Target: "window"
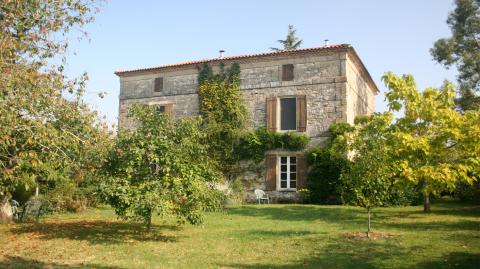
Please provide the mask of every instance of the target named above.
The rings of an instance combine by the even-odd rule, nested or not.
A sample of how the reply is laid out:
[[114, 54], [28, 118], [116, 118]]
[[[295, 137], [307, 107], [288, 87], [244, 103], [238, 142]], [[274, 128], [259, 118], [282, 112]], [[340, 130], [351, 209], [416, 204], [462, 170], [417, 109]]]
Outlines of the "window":
[[289, 97], [285, 98], [281, 98], [280, 101], [280, 130], [285, 131], [294, 131], [297, 129], [296, 122], [296, 98], [294, 97]]
[[157, 77], [159, 78], [155, 78], [154, 83], [154, 92], [161, 92], [163, 89], [163, 77]]
[[292, 81], [294, 78], [294, 65], [292, 64], [284, 64], [286, 65], [282, 65], [282, 81]]
[[165, 111], [165, 106], [163, 105], [160, 105], [156, 106], [156, 111], [159, 113], [164, 113]]
[[280, 156], [279, 159], [279, 165], [280, 169], [279, 178], [279, 189], [282, 190], [295, 190], [297, 186], [297, 159], [296, 157], [286, 156]]

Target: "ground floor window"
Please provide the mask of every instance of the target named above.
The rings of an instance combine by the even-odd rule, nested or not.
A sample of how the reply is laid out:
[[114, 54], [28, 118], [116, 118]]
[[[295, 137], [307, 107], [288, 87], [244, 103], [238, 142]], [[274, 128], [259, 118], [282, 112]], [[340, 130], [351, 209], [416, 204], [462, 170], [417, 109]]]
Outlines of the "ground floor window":
[[278, 178], [279, 185], [278, 185], [280, 190], [296, 190], [297, 184], [297, 158], [292, 156], [279, 156], [278, 159], [280, 171], [279, 176], [279, 180]]

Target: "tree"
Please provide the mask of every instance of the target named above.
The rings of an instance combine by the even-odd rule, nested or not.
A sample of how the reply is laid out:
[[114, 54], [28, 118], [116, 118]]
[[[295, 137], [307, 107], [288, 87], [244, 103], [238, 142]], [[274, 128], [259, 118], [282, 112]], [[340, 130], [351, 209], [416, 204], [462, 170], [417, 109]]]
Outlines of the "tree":
[[120, 130], [113, 149], [109, 154], [105, 167], [107, 179], [103, 184], [102, 189], [107, 202], [115, 209], [116, 214], [122, 218], [143, 221], [150, 228], [152, 221], [152, 216], [157, 215], [163, 216], [168, 215], [176, 216], [179, 221], [197, 224], [202, 222], [202, 211], [219, 206], [221, 194], [215, 189], [215, 183], [220, 180], [221, 174], [214, 168], [218, 167], [210, 157], [206, 141], [207, 137], [201, 130], [202, 120], [198, 118], [189, 119], [185, 118], [174, 122], [167, 116], [158, 112], [152, 107], [136, 104], [130, 110], [129, 115], [137, 124], [137, 129], [133, 131], [125, 130]]
[[[0, 222], [11, 222], [11, 209], [8, 201], [13, 190], [20, 186], [28, 189], [37, 184], [39, 179], [47, 182], [70, 178], [74, 173], [87, 167], [94, 170], [99, 161], [92, 161], [93, 150], [102, 146], [109, 136], [95, 113], [81, 100], [85, 89], [86, 75], [74, 80], [68, 80], [62, 72], [65, 59], [64, 53], [68, 44], [67, 39], [62, 39], [72, 28], [79, 29], [93, 19], [96, 9], [94, 1], [72, 0], [46, 1], [1, 1], [0, 6], [0, 88], [0, 161]], [[62, 57], [62, 64], [52, 67], [47, 62]], [[65, 99], [65, 93], [71, 97]]]
[[270, 49], [274, 51], [291, 50], [298, 49], [301, 45], [303, 41], [296, 36], [296, 30], [293, 25], [288, 25], [288, 32], [285, 40], [278, 40], [278, 42], [284, 47], [282, 48], [277, 48], [271, 47]]
[[342, 197], [346, 203], [361, 206], [367, 210], [368, 220], [367, 236], [370, 237], [371, 225], [371, 209], [388, 204], [392, 190], [396, 187], [393, 175], [394, 175], [394, 168], [390, 165], [391, 161], [391, 157], [389, 153], [389, 130], [393, 116], [389, 113], [381, 114], [377, 113], [371, 116], [357, 117], [355, 124], [355, 129], [342, 136], [352, 154], [351, 163], [348, 168], [344, 170], [340, 176], [341, 188]]
[[459, 107], [463, 110], [480, 109], [480, 98], [477, 93], [480, 91], [480, 0], [456, 0], [456, 9], [449, 14], [447, 22], [451, 29], [452, 33], [452, 37], [439, 39], [434, 45], [430, 52], [436, 61], [447, 67], [456, 66], [459, 72], [458, 78], [460, 98], [457, 100]]
[[457, 182], [464, 182], [470, 185], [475, 181], [480, 172], [480, 111], [467, 111], [462, 114], [455, 110], [454, 100], [455, 96], [453, 83], [445, 82], [441, 88], [428, 88], [421, 92], [416, 88], [414, 79], [411, 75], [397, 76], [391, 73], [386, 73], [382, 78], [388, 88], [386, 95], [390, 112], [403, 112], [391, 128], [392, 132], [391, 136], [392, 150], [390, 154], [395, 157], [390, 165], [398, 167], [399, 177], [418, 186], [424, 197], [424, 211], [430, 211], [430, 196], [438, 194], [446, 190], [453, 190]]

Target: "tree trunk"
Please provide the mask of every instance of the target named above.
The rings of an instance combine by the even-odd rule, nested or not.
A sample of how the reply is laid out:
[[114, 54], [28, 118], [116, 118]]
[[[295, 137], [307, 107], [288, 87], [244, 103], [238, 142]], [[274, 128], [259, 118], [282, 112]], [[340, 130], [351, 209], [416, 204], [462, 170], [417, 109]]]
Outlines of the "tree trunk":
[[0, 223], [11, 223], [13, 220], [13, 213], [12, 208], [9, 202], [10, 197], [11, 197], [10, 193], [8, 193], [4, 194], [0, 193]]
[[148, 210], [147, 223], [147, 231], [150, 232], [151, 228], [152, 220], [152, 216], [151, 209]]
[[427, 193], [425, 194], [424, 195], [424, 212], [430, 212], [430, 203], [429, 194]]
[[368, 216], [368, 226], [367, 233], [367, 237], [370, 238], [371, 224], [371, 209], [369, 208], [367, 208]]

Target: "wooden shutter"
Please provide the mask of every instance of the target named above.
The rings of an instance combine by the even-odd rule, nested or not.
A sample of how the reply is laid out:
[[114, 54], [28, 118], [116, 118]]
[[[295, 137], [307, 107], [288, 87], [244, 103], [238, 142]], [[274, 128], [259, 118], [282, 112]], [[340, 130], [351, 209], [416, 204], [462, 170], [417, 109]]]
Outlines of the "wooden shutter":
[[304, 95], [300, 95], [295, 99], [297, 100], [296, 107], [296, 119], [297, 131], [300, 132], [306, 132], [307, 120], [307, 111], [306, 96]]
[[270, 131], [276, 131], [277, 129], [277, 98], [275, 97], [267, 97], [266, 102], [266, 113], [267, 129]]
[[164, 107], [165, 107], [164, 109], [164, 113], [165, 113], [170, 116], [174, 115], [173, 114], [173, 104], [169, 103], [171, 104], [165, 104]]
[[155, 78], [154, 83], [154, 90], [155, 92], [159, 92], [163, 90], [163, 77], [157, 77], [159, 78]]
[[294, 78], [294, 65], [292, 64], [284, 64], [286, 65], [282, 65], [282, 81], [292, 81]]
[[297, 154], [297, 191], [306, 187], [308, 172], [308, 167], [307, 158], [302, 154]]
[[266, 169], [265, 180], [265, 184], [266, 190], [267, 190], [271, 191], [276, 190], [277, 168], [277, 156], [273, 154], [267, 154], [265, 160]]

